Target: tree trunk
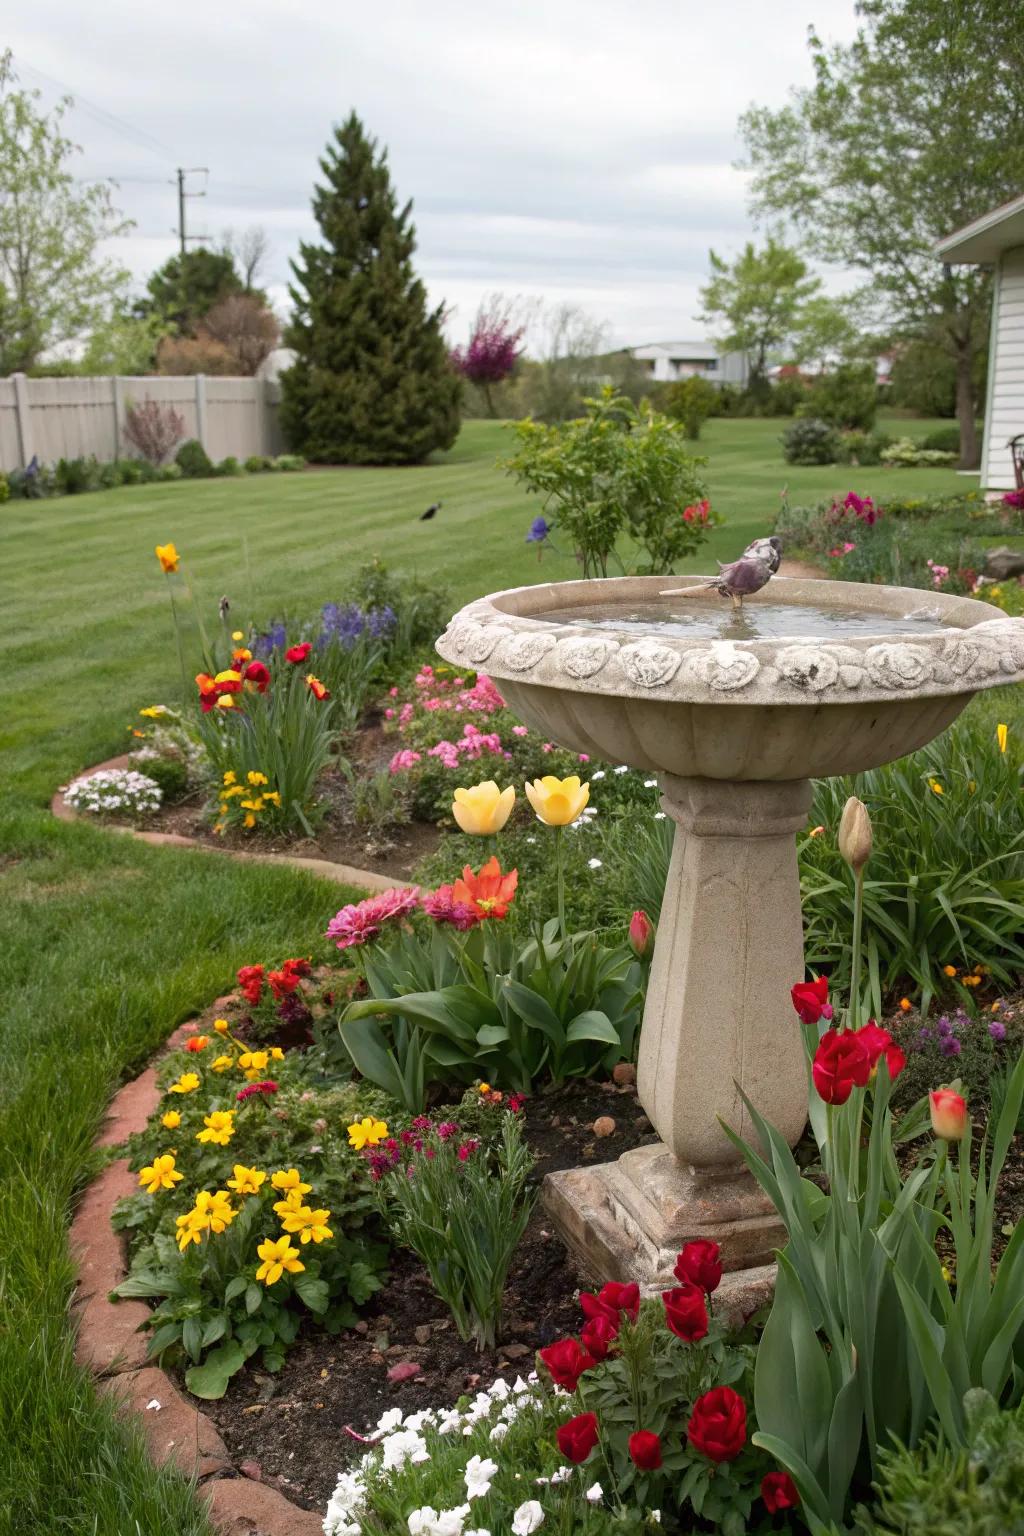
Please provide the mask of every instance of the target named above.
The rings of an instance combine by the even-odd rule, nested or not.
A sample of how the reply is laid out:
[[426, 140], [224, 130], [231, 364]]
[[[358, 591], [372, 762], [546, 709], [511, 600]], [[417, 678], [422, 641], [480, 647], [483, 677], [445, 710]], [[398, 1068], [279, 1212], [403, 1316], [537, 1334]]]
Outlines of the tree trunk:
[[977, 468], [981, 459], [976, 427], [972, 375], [972, 350], [969, 342], [962, 342], [957, 345], [956, 358], [956, 411], [960, 434], [960, 453], [959, 468], [965, 470]]

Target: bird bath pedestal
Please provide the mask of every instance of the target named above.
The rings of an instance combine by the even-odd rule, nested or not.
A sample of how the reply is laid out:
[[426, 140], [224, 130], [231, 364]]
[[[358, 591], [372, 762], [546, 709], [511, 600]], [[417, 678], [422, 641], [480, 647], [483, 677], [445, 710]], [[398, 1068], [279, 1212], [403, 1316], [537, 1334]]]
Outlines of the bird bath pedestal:
[[660, 1141], [604, 1164], [548, 1175], [543, 1198], [562, 1235], [599, 1279], [638, 1279], [648, 1290], [673, 1285], [672, 1267], [682, 1243], [701, 1236], [718, 1242], [737, 1296], [785, 1239], [777, 1218], [721, 1129], [721, 1120], [749, 1139], [754, 1135], [738, 1087], [792, 1145], [806, 1121], [807, 1078], [801, 1037], [789, 991], [805, 975], [795, 834], [807, 823], [812, 778], [861, 771], [893, 760], [926, 744], [954, 720], [977, 690], [1024, 677], [1024, 620], [999, 618], [988, 604], [941, 593], [779, 577], [724, 623], [718, 596], [658, 598], [681, 579], [648, 577], [573, 582], [516, 589], [477, 601], [456, 614], [436, 648], [450, 664], [487, 671], [517, 714], [547, 737], [577, 751], [658, 774], [663, 808], [678, 824], [640, 1036], [637, 1090]]

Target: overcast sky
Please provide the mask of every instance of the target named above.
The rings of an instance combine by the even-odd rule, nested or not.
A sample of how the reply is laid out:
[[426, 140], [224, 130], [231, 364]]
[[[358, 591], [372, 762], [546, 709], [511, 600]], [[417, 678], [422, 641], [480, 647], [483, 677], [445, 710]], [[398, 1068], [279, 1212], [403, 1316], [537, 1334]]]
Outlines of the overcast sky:
[[740, 152], [736, 117], [750, 102], [781, 103], [790, 85], [810, 82], [805, 33], [810, 22], [828, 39], [846, 40], [855, 30], [854, 0], [505, 0], [501, 7], [478, 0], [207, 0], [152, 6], [108, 0], [31, 0], [4, 29], [23, 83], [40, 87], [48, 104], [65, 88], [78, 99], [69, 126], [83, 150], [77, 174], [118, 179], [117, 203], [137, 226], [116, 250], [138, 281], [175, 251], [175, 166], [207, 166], [188, 183], [207, 197], [188, 203], [189, 226], [216, 239], [227, 226], [264, 225], [272, 245], [263, 280], [279, 309], [285, 308], [290, 256], [314, 228], [308, 206], [317, 163], [332, 126], [354, 107], [388, 151], [397, 192], [414, 200], [419, 269], [434, 299], [452, 307], [451, 336], [461, 340], [483, 295], [496, 291], [582, 305], [619, 345], [702, 335], [697, 291], [706, 277], [708, 247], [732, 254], [750, 234], [744, 175], [731, 166]]

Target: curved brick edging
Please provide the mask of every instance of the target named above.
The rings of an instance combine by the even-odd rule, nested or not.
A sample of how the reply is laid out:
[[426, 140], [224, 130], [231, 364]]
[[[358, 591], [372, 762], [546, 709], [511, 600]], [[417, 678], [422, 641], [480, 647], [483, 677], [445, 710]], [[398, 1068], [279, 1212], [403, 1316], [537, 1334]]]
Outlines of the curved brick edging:
[[[95, 1375], [97, 1391], [116, 1399], [122, 1412], [134, 1414], [156, 1465], [173, 1464], [185, 1477], [195, 1477], [213, 1527], [224, 1536], [322, 1536], [322, 1516], [294, 1505], [277, 1489], [255, 1480], [232, 1462], [226, 1446], [211, 1419], [186, 1397], [163, 1370], [147, 1361], [147, 1337], [139, 1331], [152, 1310], [140, 1300], [111, 1300], [108, 1293], [127, 1276], [127, 1239], [112, 1228], [112, 1210], [119, 1199], [138, 1190], [137, 1176], [130, 1172], [126, 1157], [110, 1163], [84, 1191], [70, 1227], [69, 1246], [77, 1271], [77, 1283], [70, 1314], [77, 1325], [75, 1360]], [[142, 1130], [161, 1099], [152, 1064], [114, 1096], [96, 1146], [116, 1146], [129, 1134]], [[178, 1049], [195, 1029], [190, 1021], [172, 1033], [163, 1050]]]
[[[108, 825], [104, 829], [126, 835], [152, 846], [185, 848], [239, 860], [286, 866], [308, 871], [335, 882], [374, 891], [390, 890], [400, 881], [375, 872], [318, 858], [284, 854], [261, 853], [220, 847], [184, 834], [149, 832], [130, 827]], [[50, 810], [57, 819], [68, 822], [92, 819], [80, 816], [66, 801], [62, 787], [51, 797]], [[132, 765], [129, 754], [122, 754], [84, 770], [75, 778], [83, 778], [101, 771], [126, 768]]]

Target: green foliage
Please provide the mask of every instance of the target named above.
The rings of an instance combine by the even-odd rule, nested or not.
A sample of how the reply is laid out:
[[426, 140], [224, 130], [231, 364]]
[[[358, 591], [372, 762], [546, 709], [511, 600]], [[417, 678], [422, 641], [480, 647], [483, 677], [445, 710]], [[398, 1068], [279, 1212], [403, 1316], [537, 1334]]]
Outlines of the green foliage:
[[166, 324], [157, 316], [138, 317], [119, 307], [101, 319], [90, 332], [85, 349], [76, 370], [81, 376], [141, 376], [154, 372], [159, 343], [167, 333]]
[[586, 414], [577, 420], [549, 427], [528, 419], [515, 425], [518, 450], [503, 466], [529, 491], [541, 497], [545, 512], [554, 514], [557, 528], [568, 534], [586, 576], [606, 575], [620, 536], [629, 532], [642, 554], [637, 568], [650, 574], [672, 571], [675, 562], [695, 552], [704, 540], [711, 516], [688, 521], [681, 516], [686, 505], [705, 501], [707, 492], [698, 472], [705, 461], [693, 457], [686, 446], [686, 431], [667, 417], [654, 412], [641, 413], [629, 400], [606, 387], [599, 398], [585, 400]]
[[188, 479], [208, 478], [214, 474], [213, 462], [200, 442], [196, 439], [190, 439], [179, 448], [175, 457], [175, 461], [183, 476]]
[[161, 326], [186, 334], [194, 330], [198, 321], [226, 297], [246, 291], [230, 252], [212, 250], [204, 245], [170, 257], [147, 281], [147, 296], [136, 305], [141, 318], [156, 320]]
[[882, 461], [882, 453], [894, 440], [890, 433], [877, 430], [870, 432], [853, 430], [842, 433], [839, 446], [838, 462], [852, 465], [856, 467], [879, 465]]
[[306, 459], [303, 455], [283, 453], [275, 457], [271, 464], [272, 470], [280, 472], [297, 472], [306, 468]]
[[10, 488], [8, 478], [5, 473], [0, 472], [0, 506], [10, 498]]
[[799, 406], [798, 415], [818, 419], [840, 429], [857, 429], [865, 432], [873, 426], [877, 407], [877, 390], [874, 365], [866, 364], [847, 364], [832, 368], [821, 375], [810, 388], [806, 401]]
[[752, 388], [767, 389], [766, 371], [772, 355], [796, 334], [803, 306], [816, 296], [821, 286], [819, 278], [808, 276], [808, 267], [800, 255], [772, 233], [761, 251], [749, 241], [732, 264], [709, 252], [712, 277], [700, 293], [704, 322], [711, 326], [723, 350], [744, 352], [747, 356]]
[[860, 1536], [1008, 1536], [1024, 1524], [1024, 1405], [1001, 1410], [990, 1393], [974, 1388], [965, 1395], [966, 1445], [957, 1448], [938, 1435], [929, 1435], [912, 1451], [900, 1446], [883, 1454], [875, 1504], [857, 1511]]
[[163, 805], [172, 804], [186, 797], [190, 789], [190, 780], [188, 763], [182, 758], [177, 756], [160, 756], [147, 757], [139, 763], [140, 769], [160, 787]]
[[930, 449], [908, 437], [901, 437], [881, 451], [880, 460], [884, 464], [896, 467], [931, 465], [948, 465], [955, 462], [955, 452]]
[[60, 458], [54, 467], [55, 488], [58, 495], [73, 495], [93, 491], [100, 488], [100, 466], [94, 455], [87, 458], [81, 456], [73, 459]]
[[238, 477], [246, 472], [235, 455], [229, 455], [214, 465], [213, 474], [219, 477]]
[[254, 474], [271, 472], [274, 467], [273, 459], [264, 455], [251, 455], [244, 460], [244, 469], [247, 474]]
[[797, 419], [787, 428], [782, 437], [783, 457], [787, 463], [802, 465], [812, 464], [817, 465], [835, 463], [839, 457], [840, 447], [840, 438], [835, 428], [822, 420], [814, 418]]
[[378, 1159], [380, 1176], [377, 1188], [383, 1215], [394, 1241], [414, 1251], [427, 1268], [435, 1293], [448, 1305], [461, 1340], [473, 1340], [479, 1350], [493, 1349], [501, 1333], [502, 1298], [513, 1254], [525, 1230], [537, 1192], [526, 1188], [534, 1158], [523, 1142], [518, 1114], [502, 1111], [500, 1133], [489, 1147], [463, 1136], [451, 1121], [442, 1136], [438, 1127], [417, 1127], [416, 1138], [392, 1163], [385, 1155]]
[[287, 340], [297, 353], [295, 365], [283, 375], [282, 423], [293, 448], [315, 463], [410, 464], [422, 462], [433, 450], [449, 448], [459, 432], [461, 381], [450, 365], [441, 326], [443, 306], [428, 312], [425, 289], [411, 266], [416, 241], [410, 221], [411, 203], [399, 211], [384, 151], [379, 152], [353, 111], [335, 133], [320, 162], [324, 183], [315, 189], [312, 208], [321, 232], [321, 244], [303, 243], [295, 264], [294, 313]]
[[684, 424], [687, 438], [693, 441], [699, 440], [702, 422], [715, 413], [718, 391], [707, 379], [695, 374], [685, 379], [677, 380], [668, 387], [664, 399], [664, 411], [667, 416]]
[[938, 429], [926, 434], [920, 443], [920, 447], [927, 451], [937, 451], [959, 456], [960, 448], [960, 434], [959, 427], [951, 426]]

